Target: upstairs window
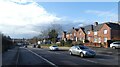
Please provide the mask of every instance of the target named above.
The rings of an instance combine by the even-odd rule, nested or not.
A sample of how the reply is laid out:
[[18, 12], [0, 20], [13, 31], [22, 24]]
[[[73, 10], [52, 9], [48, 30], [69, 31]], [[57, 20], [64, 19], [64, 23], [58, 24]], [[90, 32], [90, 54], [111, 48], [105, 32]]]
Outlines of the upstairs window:
[[90, 34], [90, 31], [88, 29], [87, 34]]
[[94, 31], [94, 35], [97, 35], [97, 31]]
[[81, 35], [81, 31], [79, 34]]
[[103, 32], [105, 33], [103, 34], [107, 34], [107, 32], [108, 32], [105, 28]]

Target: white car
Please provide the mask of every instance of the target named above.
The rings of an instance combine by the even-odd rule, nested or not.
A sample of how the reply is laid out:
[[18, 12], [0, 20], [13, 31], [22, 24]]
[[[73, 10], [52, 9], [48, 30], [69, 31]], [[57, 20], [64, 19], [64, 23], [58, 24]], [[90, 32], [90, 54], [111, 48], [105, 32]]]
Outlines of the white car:
[[58, 46], [54, 45], [53, 45], [48, 48], [51, 50], [59, 50]]
[[115, 48], [120, 48], [120, 42], [114, 42], [110, 44], [110, 48], [117, 49]]

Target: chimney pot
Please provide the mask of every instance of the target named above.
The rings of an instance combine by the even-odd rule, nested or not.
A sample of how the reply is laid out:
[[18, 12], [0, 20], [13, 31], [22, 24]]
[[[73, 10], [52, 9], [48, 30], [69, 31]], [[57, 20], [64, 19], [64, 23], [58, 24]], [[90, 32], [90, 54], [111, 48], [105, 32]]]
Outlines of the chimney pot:
[[98, 24], [98, 22], [95, 22], [94, 25], [97, 26]]

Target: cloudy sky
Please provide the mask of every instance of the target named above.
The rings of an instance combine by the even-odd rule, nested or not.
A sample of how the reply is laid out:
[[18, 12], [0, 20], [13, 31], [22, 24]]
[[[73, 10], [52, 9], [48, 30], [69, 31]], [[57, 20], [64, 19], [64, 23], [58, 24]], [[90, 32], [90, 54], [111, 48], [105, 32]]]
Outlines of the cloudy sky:
[[118, 3], [116, 2], [40, 2], [36, 1], [20, 0], [1, 0], [0, 3], [0, 32], [4, 33], [5, 35], [9, 35], [13, 38], [28, 38], [32, 37], [41, 33], [40, 31], [47, 27], [52, 23], [59, 24], [61, 24], [64, 30], [68, 30], [73, 27], [77, 27], [84, 26], [90, 24], [92, 24], [97, 21], [97, 22], [102, 23], [110, 21], [114, 21], [113, 22], [117, 21], [118, 17], [117, 15], [118, 9]]

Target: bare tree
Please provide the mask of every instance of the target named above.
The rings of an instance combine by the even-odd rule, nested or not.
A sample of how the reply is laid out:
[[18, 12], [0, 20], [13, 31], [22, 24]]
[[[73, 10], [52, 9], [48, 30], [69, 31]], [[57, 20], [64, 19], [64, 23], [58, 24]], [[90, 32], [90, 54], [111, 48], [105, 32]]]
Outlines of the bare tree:
[[42, 29], [40, 35], [38, 36], [45, 38], [49, 38], [49, 33], [53, 30], [55, 30], [59, 37], [60, 34], [61, 36], [63, 29], [62, 31], [62, 26], [60, 24], [52, 23], [49, 25], [49, 27]]

